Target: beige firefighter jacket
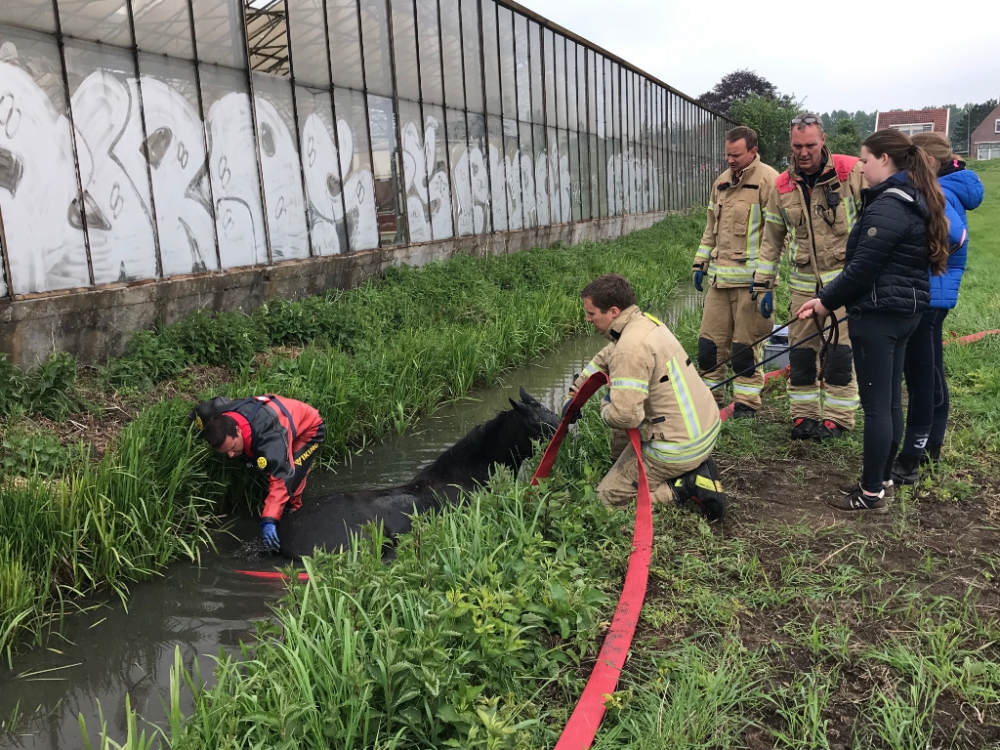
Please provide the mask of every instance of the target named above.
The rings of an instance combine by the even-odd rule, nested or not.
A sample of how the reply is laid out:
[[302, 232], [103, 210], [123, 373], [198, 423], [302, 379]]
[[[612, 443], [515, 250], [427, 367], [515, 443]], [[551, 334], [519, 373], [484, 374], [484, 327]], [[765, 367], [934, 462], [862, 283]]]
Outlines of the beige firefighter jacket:
[[693, 263], [694, 270], [706, 271], [710, 284], [719, 288], [746, 287], [751, 284], [757, 265], [764, 220], [764, 207], [767, 195], [772, 191], [778, 172], [756, 157], [736, 179], [731, 169], [727, 169], [712, 186], [705, 231]]
[[704, 384], [684, 349], [666, 326], [634, 305], [622, 312], [614, 321], [605, 335], [611, 342], [598, 353], [578, 377], [571, 388], [572, 394], [597, 370], [605, 372], [610, 379], [610, 393], [602, 405], [602, 418], [613, 429], [641, 428], [645, 451], [650, 451], [655, 459], [667, 462], [685, 463], [698, 456], [710, 452], [721, 423], [718, 407], [710, 391]]
[[812, 190], [809, 211], [806, 206], [803, 183], [793, 164], [777, 178], [765, 204], [765, 226], [754, 281], [755, 285], [773, 287], [779, 263], [787, 238], [790, 251], [790, 269], [789, 280], [792, 290], [812, 295], [835, 278], [843, 268], [848, 236], [859, 215], [861, 206], [861, 192], [865, 185], [857, 157], [832, 154], [824, 147], [825, 164], [821, 175]]

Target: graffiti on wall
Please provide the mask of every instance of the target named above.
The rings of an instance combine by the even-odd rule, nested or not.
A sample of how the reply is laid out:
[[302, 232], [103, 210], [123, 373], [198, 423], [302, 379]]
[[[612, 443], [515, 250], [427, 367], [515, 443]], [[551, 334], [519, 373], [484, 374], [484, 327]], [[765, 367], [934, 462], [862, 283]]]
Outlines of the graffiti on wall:
[[16, 293], [88, 285], [89, 275], [79, 209], [79, 192], [76, 185], [68, 119], [55, 108], [48, 96], [26, 72], [6, 62], [0, 62], [0, 207], [3, 213], [12, 288]]
[[454, 168], [457, 198], [460, 235], [479, 234], [487, 230], [486, 218], [490, 208], [490, 193], [486, 159], [480, 147], [474, 146], [462, 150]]
[[[71, 288], [105, 283], [126, 282], [368, 249], [380, 244], [373, 174], [355, 152], [356, 139], [349, 122], [310, 114], [300, 121], [296, 139], [291, 97], [226, 90], [210, 104], [203, 122], [193, 95], [174, 80], [144, 74], [137, 78], [100, 69], [84, 76], [68, 100], [74, 119], [70, 123], [60, 80], [50, 72], [42, 74], [18, 58], [17, 46], [7, 40], [0, 48], [0, 195], [11, 280], [0, 279], [0, 294], [9, 282], [17, 295]], [[582, 203], [581, 189], [597, 186], [586, 164], [579, 185], [563, 142], [550, 137], [547, 150], [519, 150], [516, 138], [507, 138], [507, 153], [492, 142], [463, 146], [464, 134], [450, 150], [450, 174], [443, 124], [430, 115], [423, 123], [405, 122], [400, 130], [410, 242], [572, 221]], [[653, 161], [627, 153], [609, 155], [605, 166], [609, 214], [635, 213], [659, 205], [660, 179]]]
[[444, 239], [452, 236], [452, 208], [451, 193], [446, 164], [436, 158], [440, 127], [435, 117], [428, 117], [422, 134], [419, 124], [410, 121], [403, 125], [401, 132], [407, 212], [411, 242], [425, 242], [434, 239]]
[[[101, 284], [207, 271], [225, 268], [268, 263], [268, 239], [274, 261], [308, 257], [311, 234], [316, 254], [331, 254], [379, 245], [373, 180], [369, 169], [348, 170], [354, 150], [348, 124], [337, 122], [342, 158], [327, 127], [313, 115], [303, 125], [307, 159], [300, 161], [296, 141], [274, 103], [263, 97], [232, 91], [211, 105], [204, 123], [188, 99], [166, 82], [150, 76], [124, 79], [105, 71], [92, 72], [71, 95], [80, 183], [78, 187], [69, 118], [18, 62], [15, 45], [8, 41], [0, 58], [0, 198], [14, 293], [23, 294], [90, 285], [86, 246], [88, 241], [94, 282]], [[264, 177], [264, 200], [259, 193], [259, 175]], [[339, 175], [348, 173], [341, 192]], [[157, 248], [163, 269], [157, 270]]]

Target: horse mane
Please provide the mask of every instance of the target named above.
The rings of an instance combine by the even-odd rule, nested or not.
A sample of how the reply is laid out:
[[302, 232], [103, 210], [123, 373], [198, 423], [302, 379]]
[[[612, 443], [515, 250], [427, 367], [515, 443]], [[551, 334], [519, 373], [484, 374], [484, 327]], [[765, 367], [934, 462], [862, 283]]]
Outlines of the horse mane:
[[488, 470], [493, 463], [509, 464], [515, 457], [516, 449], [523, 447], [517, 443], [531, 442], [525, 431], [518, 431], [523, 434], [511, 435], [511, 429], [521, 418], [514, 410], [506, 410], [500, 412], [492, 419], [475, 427], [460, 440], [437, 457], [432, 463], [417, 474], [413, 481], [423, 480], [432, 477], [448, 477], [455, 468], [466, 472], [478, 465]]

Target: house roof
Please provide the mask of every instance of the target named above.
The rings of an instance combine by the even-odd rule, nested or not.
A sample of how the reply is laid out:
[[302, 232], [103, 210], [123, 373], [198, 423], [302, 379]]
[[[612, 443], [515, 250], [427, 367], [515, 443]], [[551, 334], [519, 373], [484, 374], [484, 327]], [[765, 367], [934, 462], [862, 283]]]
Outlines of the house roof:
[[949, 108], [935, 109], [909, 110], [877, 112], [876, 131], [895, 126], [912, 124], [933, 123], [933, 132], [941, 132], [947, 135], [949, 123]]
[[998, 105], [979, 125], [973, 132], [971, 136], [971, 142], [974, 144], [982, 142], [996, 142], [1000, 141], [1000, 135], [996, 131], [996, 122], [1000, 117], [1000, 102]]

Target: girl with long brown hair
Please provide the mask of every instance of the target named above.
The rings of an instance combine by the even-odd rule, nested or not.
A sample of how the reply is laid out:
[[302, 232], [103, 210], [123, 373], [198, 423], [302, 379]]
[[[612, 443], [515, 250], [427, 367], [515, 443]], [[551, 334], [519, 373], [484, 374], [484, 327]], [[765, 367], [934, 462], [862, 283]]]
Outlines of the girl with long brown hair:
[[949, 395], [943, 363], [942, 332], [943, 322], [949, 311], [957, 305], [959, 287], [965, 269], [969, 240], [966, 212], [979, 207], [984, 195], [984, 187], [975, 172], [965, 169], [965, 163], [953, 153], [949, 140], [943, 133], [930, 132], [913, 135], [913, 142], [925, 150], [935, 162], [937, 178], [945, 197], [945, 210], [949, 225], [949, 240], [950, 250], [945, 275], [930, 277], [930, 308], [922, 315], [920, 323], [907, 345], [904, 367], [904, 375], [909, 397], [905, 436], [892, 471], [894, 485], [915, 484], [919, 479], [919, 467], [924, 456], [930, 463], [939, 460], [949, 415]]
[[899, 130], [880, 130], [865, 139], [861, 151], [862, 172], [870, 187], [862, 195], [862, 212], [848, 239], [843, 271], [814, 298], [800, 308], [799, 317], [828, 316], [832, 310], [846, 307], [860, 402], [865, 413], [863, 467], [861, 482], [843, 487], [844, 494], [826, 502], [842, 512], [889, 512], [885, 497], [891, 486], [892, 461], [903, 435], [901, 388], [906, 345], [930, 302], [930, 273], [940, 275], [946, 270], [949, 253], [945, 200], [936, 178], [936, 166], [930, 156]]

